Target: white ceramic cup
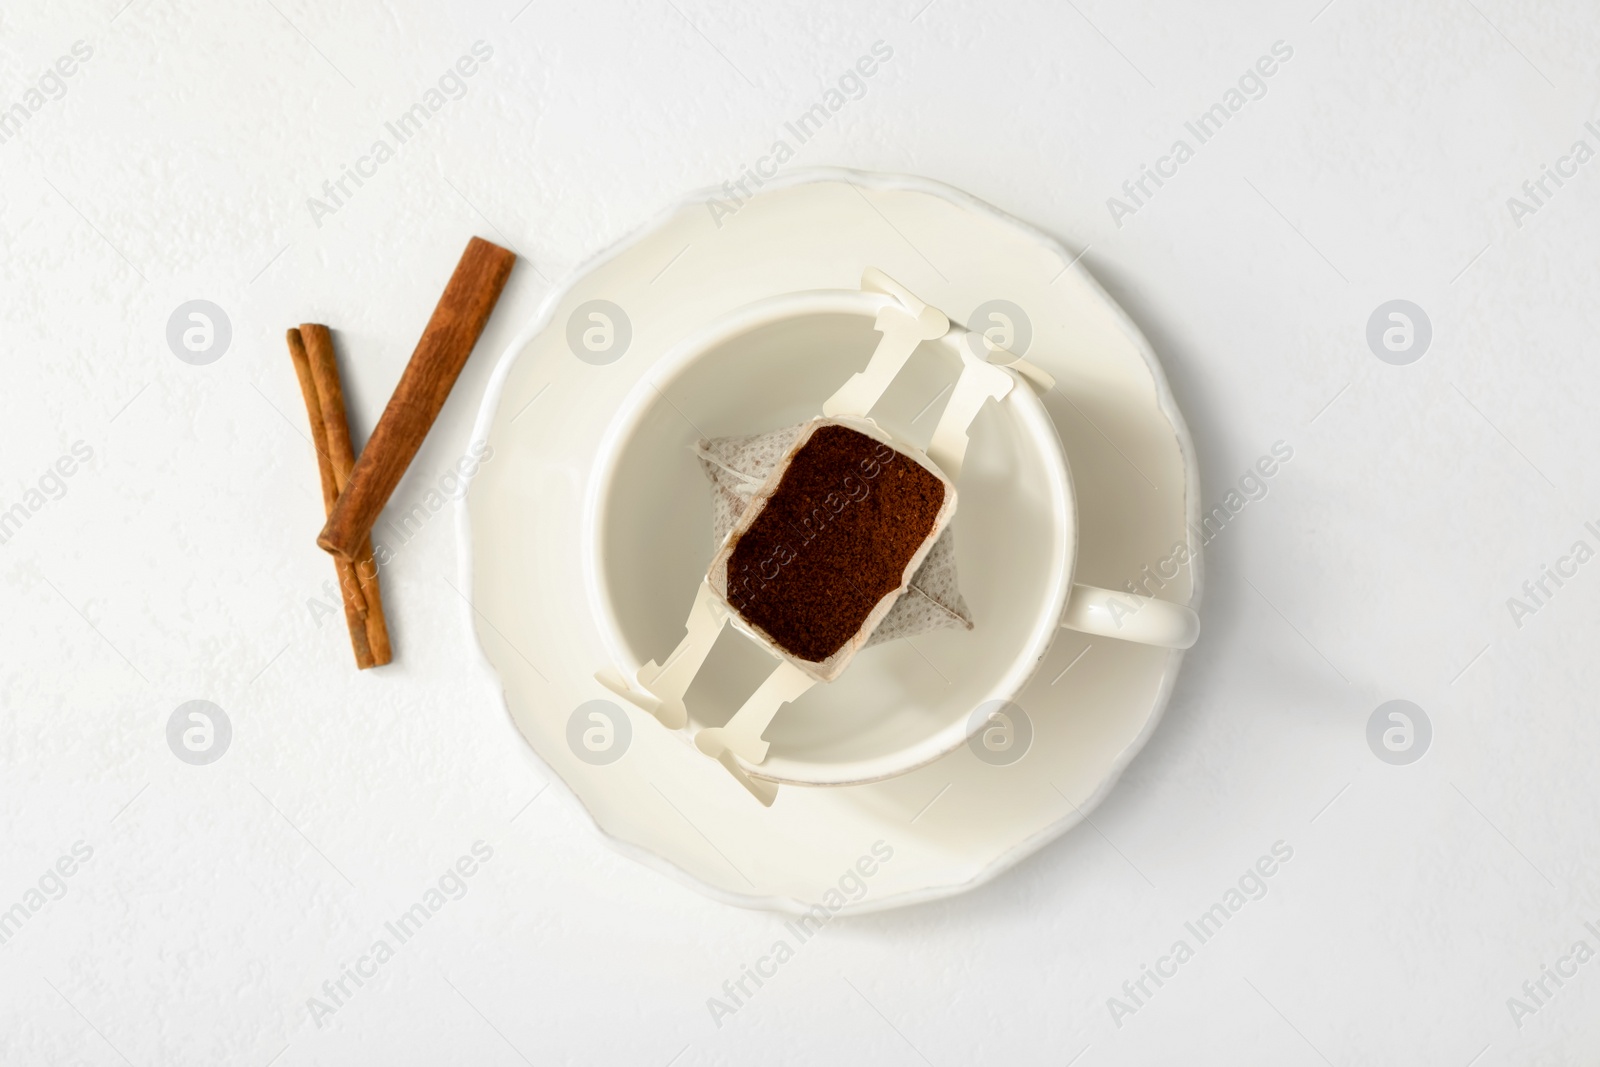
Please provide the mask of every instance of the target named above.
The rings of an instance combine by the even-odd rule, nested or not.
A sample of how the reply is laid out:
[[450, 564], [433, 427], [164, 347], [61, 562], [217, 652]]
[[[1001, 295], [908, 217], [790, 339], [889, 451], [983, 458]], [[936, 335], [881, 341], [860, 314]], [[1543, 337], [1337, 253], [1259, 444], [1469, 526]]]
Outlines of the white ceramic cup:
[[[771, 746], [765, 762], [744, 768], [755, 777], [796, 785], [853, 785], [902, 774], [953, 751], [986, 724], [974, 710], [1014, 699], [1033, 676], [1060, 628], [1169, 648], [1188, 648], [1198, 636], [1198, 619], [1187, 606], [1073, 583], [1078, 520], [1067, 459], [1053, 422], [1032, 387], [1020, 381], [1002, 401], [985, 407], [974, 421], [958, 487], [961, 501], [953, 524], [960, 587], [975, 620], [971, 631], [954, 627], [864, 649], [836, 682], [816, 686], [782, 711], [765, 736]], [[880, 336], [873, 327], [877, 311], [894, 298], [871, 292], [827, 290], [782, 295], [736, 310], [664, 353], [625, 400], [602, 439], [585, 507], [585, 569], [593, 610], [616, 666], [631, 679], [642, 663], [668, 654], [681, 638], [686, 615], [711, 558], [709, 485], [690, 449], [698, 438], [759, 433], [812, 418], [843, 381], [866, 364]], [[921, 449], [938, 419], [937, 395], [959, 374], [960, 329], [919, 349], [872, 412], [872, 418], [902, 442]], [[688, 694], [689, 732], [723, 724], [775, 663], [745, 639], [725, 632]]]

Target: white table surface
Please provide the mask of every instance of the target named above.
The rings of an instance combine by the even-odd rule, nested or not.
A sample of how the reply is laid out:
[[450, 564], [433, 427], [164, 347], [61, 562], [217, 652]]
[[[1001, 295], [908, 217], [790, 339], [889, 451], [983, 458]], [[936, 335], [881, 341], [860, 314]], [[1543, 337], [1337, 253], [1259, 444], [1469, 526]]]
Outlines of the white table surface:
[[[1594, 476], [1600, 160], [1587, 161], [1520, 220], [1506, 202], [1583, 139], [1598, 150], [1600, 11], [1577, 0], [1185, 4], [904, 2], [788, 4], [467, 2], [318, 5], [301, 1], [69, 0], [0, 10], [0, 105], [29, 115], [0, 149], [0, 508], [27, 512], [0, 549], [0, 908], [26, 912], [0, 950], [0, 1061], [9, 1064], [520, 1064], [974, 1063], [1573, 1064], [1600, 1056], [1600, 963], [1569, 955], [1600, 928], [1598, 563], [1587, 563], [1520, 621], [1506, 603], [1600, 521]], [[610, 852], [557, 790], [536, 797], [547, 776], [495, 703], [494, 679], [467, 673], [453, 520], [430, 520], [383, 573], [399, 662], [358, 675], [339, 616], [313, 609], [332, 568], [311, 543], [322, 508], [284, 327], [323, 320], [339, 328], [354, 426], [364, 436], [380, 413], [463, 242], [473, 232], [514, 246], [524, 257], [475, 356], [395, 499], [409, 508], [459, 456], [494, 359], [553, 283], [685, 191], [738, 176], [878, 40], [894, 54], [791, 163], [919, 173], [957, 185], [1089, 251], [1084, 260], [1155, 343], [1196, 439], [1209, 507], [1279, 440], [1294, 456], [1207, 550], [1206, 627], [1157, 736], [1088, 825], [968, 897], [832, 924], [720, 1027], [706, 1005], [775, 939], [784, 919], [712, 902]], [[326, 1017], [307, 1004], [478, 840], [494, 850], [466, 889]], [[1120, 227], [1106, 202], [1169, 146], [1279, 40], [1293, 56]], [[493, 56], [335, 212], [315, 219], [307, 205], [479, 40]], [[1280, 840], [1294, 856], [1176, 975], [1115, 1012], [1132, 982]], [[1416, 363], [1382, 363], [1364, 340], [1369, 314], [1396, 297], [1425, 309], [1434, 339]], [[223, 707], [234, 737], [220, 761], [191, 767], [167, 747], [168, 716], [194, 698]], [[1424, 708], [1434, 735], [1422, 760], [1391, 766], [1368, 748], [1367, 719], [1391, 698]], [[168, 316], [197, 297], [226, 311], [233, 341], [213, 364], [182, 363], [165, 341]], [[68, 79], [39, 78], [80, 40], [93, 52]]]

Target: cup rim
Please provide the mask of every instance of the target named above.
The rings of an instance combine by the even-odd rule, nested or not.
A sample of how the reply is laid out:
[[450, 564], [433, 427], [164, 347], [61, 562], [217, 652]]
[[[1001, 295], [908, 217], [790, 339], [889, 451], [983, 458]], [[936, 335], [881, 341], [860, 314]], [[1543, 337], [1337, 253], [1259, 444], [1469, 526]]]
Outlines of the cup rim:
[[[1055, 425], [1033, 388], [1020, 378], [1000, 404], [1010, 405], [1027, 438], [1047, 442], [1039, 451], [1048, 482], [1048, 494], [1059, 502], [1060, 530], [1049, 572], [1048, 607], [1036, 618], [1023, 647], [1018, 649], [986, 699], [920, 740], [887, 753], [854, 760], [806, 761], [772, 753], [763, 764], [739, 763], [750, 776], [782, 784], [806, 786], [842, 786], [864, 784], [900, 776], [952, 753], [985, 724], [973, 711], [994, 701], [1011, 701], [1028, 685], [1059, 631], [1074, 577], [1078, 522], [1070, 466]], [[609, 528], [610, 487], [626, 447], [655, 403], [653, 398], [707, 353], [744, 334], [787, 320], [813, 315], [844, 314], [873, 319], [881, 308], [898, 303], [892, 296], [864, 290], [804, 290], [767, 297], [728, 312], [665, 351], [625, 397], [601, 437], [584, 499], [583, 576], [602, 641], [613, 663], [631, 678], [640, 665], [628, 651], [609, 582], [602, 565], [604, 532]], [[685, 743], [693, 744], [688, 730], [679, 730]]]

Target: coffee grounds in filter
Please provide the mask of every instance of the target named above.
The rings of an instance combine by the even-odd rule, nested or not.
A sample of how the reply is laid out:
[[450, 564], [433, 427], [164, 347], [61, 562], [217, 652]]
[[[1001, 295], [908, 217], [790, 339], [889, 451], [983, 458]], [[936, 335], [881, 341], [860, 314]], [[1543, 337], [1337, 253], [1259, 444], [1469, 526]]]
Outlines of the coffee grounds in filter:
[[[763, 433], [698, 440], [693, 449], [711, 486], [711, 544], [722, 545], [739, 519], [765, 485], [772, 471], [786, 458], [790, 447], [808, 426], [803, 422]], [[937, 538], [903, 592], [870, 633], [863, 648], [952, 627], [972, 630], [971, 612], [959, 590], [953, 528], [947, 527]]]
[[906, 566], [930, 535], [944, 501], [945, 487], [937, 476], [887, 445], [848, 427], [833, 425], [818, 428], [794, 456], [761, 512], [733, 547], [727, 566], [727, 594], [730, 605], [786, 652], [813, 663], [825, 660], [857, 634], [877, 603], [904, 583]]

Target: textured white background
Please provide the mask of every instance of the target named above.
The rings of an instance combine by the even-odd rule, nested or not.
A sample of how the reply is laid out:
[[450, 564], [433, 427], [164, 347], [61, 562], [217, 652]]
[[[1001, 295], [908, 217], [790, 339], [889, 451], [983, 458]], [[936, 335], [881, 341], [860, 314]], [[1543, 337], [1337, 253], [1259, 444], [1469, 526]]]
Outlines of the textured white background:
[[[1600, 960], [1517, 1026], [1506, 1003], [1600, 919], [1597, 562], [1518, 628], [1505, 602], [1600, 518], [1594, 475], [1600, 160], [1589, 163], [1518, 229], [1505, 200], [1568, 149], [1597, 111], [1600, 14], [1585, 0], [1182, 4], [897, 2], [800, 4], [479, 2], [318, 5], [298, 0], [72, 0], [0, 9], [0, 105], [10, 106], [79, 39], [95, 54], [0, 152], [0, 509], [12, 506], [79, 439], [94, 457], [0, 549], [0, 909], [14, 904], [80, 839], [94, 855], [0, 951], [0, 1063], [11, 1064], [1021, 1063], [1574, 1064], [1600, 1057]], [[1206, 626], [1159, 733], [1094, 820], [970, 897], [832, 925], [720, 1029], [705, 1002], [771, 943], [783, 920], [714, 903], [612, 854], [556, 790], [538, 797], [545, 775], [495, 704], [495, 682], [463, 671], [472, 635], [456, 592], [453, 521], [436, 517], [384, 573], [399, 662], [358, 676], [340, 619], [312, 613], [331, 566], [312, 544], [321, 504], [283, 328], [312, 319], [338, 327], [357, 435], [372, 427], [468, 234], [512, 243], [524, 258], [476, 355], [395, 501], [418, 501], [460, 452], [492, 361], [551, 284], [684, 191], [733, 177], [879, 39], [895, 56], [794, 162], [921, 173], [963, 187], [1077, 246], [1160, 352], [1198, 444], [1208, 506], [1279, 438], [1296, 456], [1209, 550]], [[479, 838], [495, 853], [456, 901], [319, 1028], [305, 1003]], [[1115, 227], [1105, 202], [1280, 39], [1294, 58], [1138, 215]], [[468, 90], [319, 228], [305, 204], [479, 39], [495, 50]], [[1295, 851], [1270, 888], [1119, 1028], [1106, 1004], [1280, 838]], [[1433, 321], [1432, 348], [1411, 367], [1381, 364], [1363, 341], [1367, 315], [1392, 297], [1416, 301]], [[233, 720], [233, 747], [208, 768], [179, 763], [164, 740], [171, 710], [195, 697], [217, 701]], [[1378, 703], [1399, 696], [1427, 710], [1435, 739], [1420, 763], [1394, 768], [1368, 751], [1364, 725]], [[204, 368], [179, 362], [164, 341], [170, 312], [192, 297], [216, 301], [232, 319], [232, 348]]]

